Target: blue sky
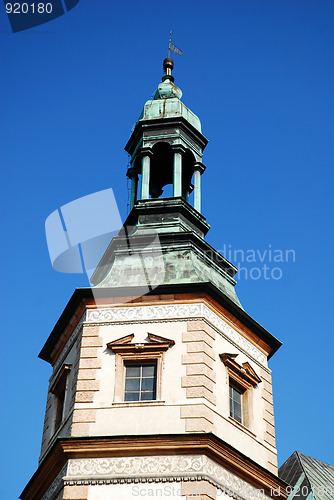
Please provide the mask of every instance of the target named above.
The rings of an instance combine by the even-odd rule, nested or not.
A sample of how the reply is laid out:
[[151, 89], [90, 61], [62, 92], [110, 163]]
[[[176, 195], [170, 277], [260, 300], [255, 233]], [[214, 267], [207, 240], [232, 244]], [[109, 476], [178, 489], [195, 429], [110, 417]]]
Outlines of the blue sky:
[[217, 1], [181, 0], [176, 4], [149, 1], [82, 0], [67, 14], [40, 27], [12, 34], [2, 3], [0, 12], [1, 62], [0, 156], [2, 169], [2, 256], [4, 283], [2, 302], [3, 338], [2, 383], [3, 473], [7, 480], [0, 485], [0, 496], [5, 500], [17, 497], [37, 467], [50, 367], [36, 357], [75, 288], [88, 285], [85, 276], [55, 273], [50, 264], [43, 225], [49, 214], [71, 200], [112, 187], [123, 219], [127, 213], [126, 154], [123, 149], [143, 106], [155, 90], [162, 75], [162, 60], [166, 55], [169, 31], [173, 30], [174, 43], [185, 52], [175, 57], [174, 82], [183, 89], [183, 102], [200, 117], [204, 134], [209, 140], [202, 162], [208, 167], [203, 177], [203, 213], [212, 227], [206, 239], [216, 248], [248, 251], [293, 250], [295, 258], [279, 264], [282, 279], [250, 279], [251, 268], [267, 265], [271, 270], [278, 264], [257, 258], [256, 262], [233, 262], [245, 269], [237, 285], [237, 293], [246, 311], [285, 344], [269, 362], [273, 373], [277, 444], [280, 464], [295, 450], [333, 464], [333, 386], [332, 381], [333, 323], [331, 318], [333, 299], [333, 144], [333, 37], [334, 3], [329, 0], [225, 0]]

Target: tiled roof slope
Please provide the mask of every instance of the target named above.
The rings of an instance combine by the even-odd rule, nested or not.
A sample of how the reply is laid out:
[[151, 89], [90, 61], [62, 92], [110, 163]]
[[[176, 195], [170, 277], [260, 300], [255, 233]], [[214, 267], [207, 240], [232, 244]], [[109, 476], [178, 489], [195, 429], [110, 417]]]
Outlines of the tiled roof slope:
[[279, 477], [295, 488], [289, 497], [289, 500], [334, 500], [334, 466], [330, 465], [298, 452], [294, 452], [283, 465], [279, 468]]

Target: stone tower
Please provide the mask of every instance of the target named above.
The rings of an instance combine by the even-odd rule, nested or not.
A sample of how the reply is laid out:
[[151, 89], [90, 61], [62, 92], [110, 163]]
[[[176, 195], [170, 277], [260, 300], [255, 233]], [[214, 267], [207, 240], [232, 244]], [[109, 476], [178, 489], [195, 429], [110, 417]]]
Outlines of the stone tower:
[[[245, 312], [236, 295], [234, 276], [237, 269], [204, 240], [210, 227], [201, 213], [201, 176], [205, 169], [201, 159], [207, 140], [202, 133], [200, 119], [181, 102], [182, 91], [174, 84], [172, 58], [164, 61], [165, 73], [153, 99], [146, 103], [125, 148], [132, 158], [127, 175], [131, 180], [131, 211], [119, 235], [112, 240], [92, 278], [95, 287], [75, 291], [38, 356], [52, 365], [39, 467], [21, 495], [22, 500], [102, 500], [106, 499], [129, 500], [135, 497], [232, 498], [245, 499], [286, 498], [284, 484], [277, 476], [277, 466], [271, 378], [268, 362], [281, 343]], [[168, 185], [172, 186], [172, 196], [162, 197]]]

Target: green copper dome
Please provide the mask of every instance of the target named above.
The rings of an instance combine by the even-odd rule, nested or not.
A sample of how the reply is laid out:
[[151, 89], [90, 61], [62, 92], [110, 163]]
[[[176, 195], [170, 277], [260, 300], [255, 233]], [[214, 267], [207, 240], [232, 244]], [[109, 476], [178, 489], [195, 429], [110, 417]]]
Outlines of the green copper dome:
[[168, 58], [164, 60], [164, 68], [166, 72], [154, 95], [153, 99], [146, 102], [137, 123], [141, 121], [169, 118], [176, 118], [183, 117], [192, 126], [198, 131], [201, 132], [201, 123], [198, 117], [186, 106], [181, 101], [182, 93], [181, 89], [174, 84], [174, 78], [171, 74], [173, 67], [173, 60]]
[[163, 80], [159, 85], [157, 90], [154, 96], [154, 100], [163, 99], [176, 98], [181, 99], [182, 95], [182, 90], [175, 85], [174, 85], [172, 77], [165, 76]]

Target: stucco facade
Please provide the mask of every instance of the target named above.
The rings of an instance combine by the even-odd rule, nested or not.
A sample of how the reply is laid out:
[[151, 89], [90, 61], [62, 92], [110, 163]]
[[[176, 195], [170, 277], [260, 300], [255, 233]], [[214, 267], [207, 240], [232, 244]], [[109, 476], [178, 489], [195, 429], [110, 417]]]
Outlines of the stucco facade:
[[[63, 424], [58, 432], [63, 436], [127, 435], [131, 428], [131, 434], [164, 434], [194, 432], [212, 432], [272, 472], [277, 473], [271, 378], [271, 373], [267, 366], [267, 357], [264, 349], [247, 339], [247, 335], [230, 320], [216, 304], [215, 311], [205, 300], [176, 302], [172, 299], [155, 301], [161, 297], [155, 297], [145, 304], [132, 304], [96, 309], [88, 309], [74, 333], [64, 347], [62, 355], [55, 365], [53, 374], [50, 380], [50, 385], [64, 363], [71, 364]], [[116, 400], [116, 356], [106, 345], [131, 333], [134, 334], [134, 342], [147, 343], [147, 334], [152, 333], [171, 339], [176, 343], [164, 353], [161, 371], [161, 397], [155, 401], [132, 403]], [[238, 363], [249, 362], [262, 381], [251, 390], [250, 417], [247, 427], [237, 423], [229, 415], [228, 372], [218, 354], [232, 352], [238, 355]], [[52, 394], [49, 393], [46, 420], [49, 424], [43, 435], [42, 458], [56, 437], [52, 428], [53, 413]]]
[[[230, 498], [252, 500], [287, 497], [283, 482], [278, 478], [271, 376], [268, 360], [282, 344], [245, 312], [235, 292], [235, 267], [203, 239], [210, 227], [201, 213], [201, 176], [206, 168], [200, 161], [208, 140], [202, 135], [199, 119], [179, 101], [182, 94], [175, 85], [171, 72], [173, 61], [166, 58], [164, 65], [166, 73], [152, 101], [147, 102], [126, 146], [132, 162], [127, 174], [131, 181], [131, 210], [122, 230], [111, 242], [91, 278], [94, 287], [75, 291], [41, 351], [40, 357], [51, 364], [53, 370], [49, 385], [39, 467], [21, 495], [22, 500], [100, 500], [112, 498], [128, 500], [138, 497]], [[166, 184], [173, 184], [173, 197], [159, 199]], [[189, 203], [194, 190], [194, 207]]]

